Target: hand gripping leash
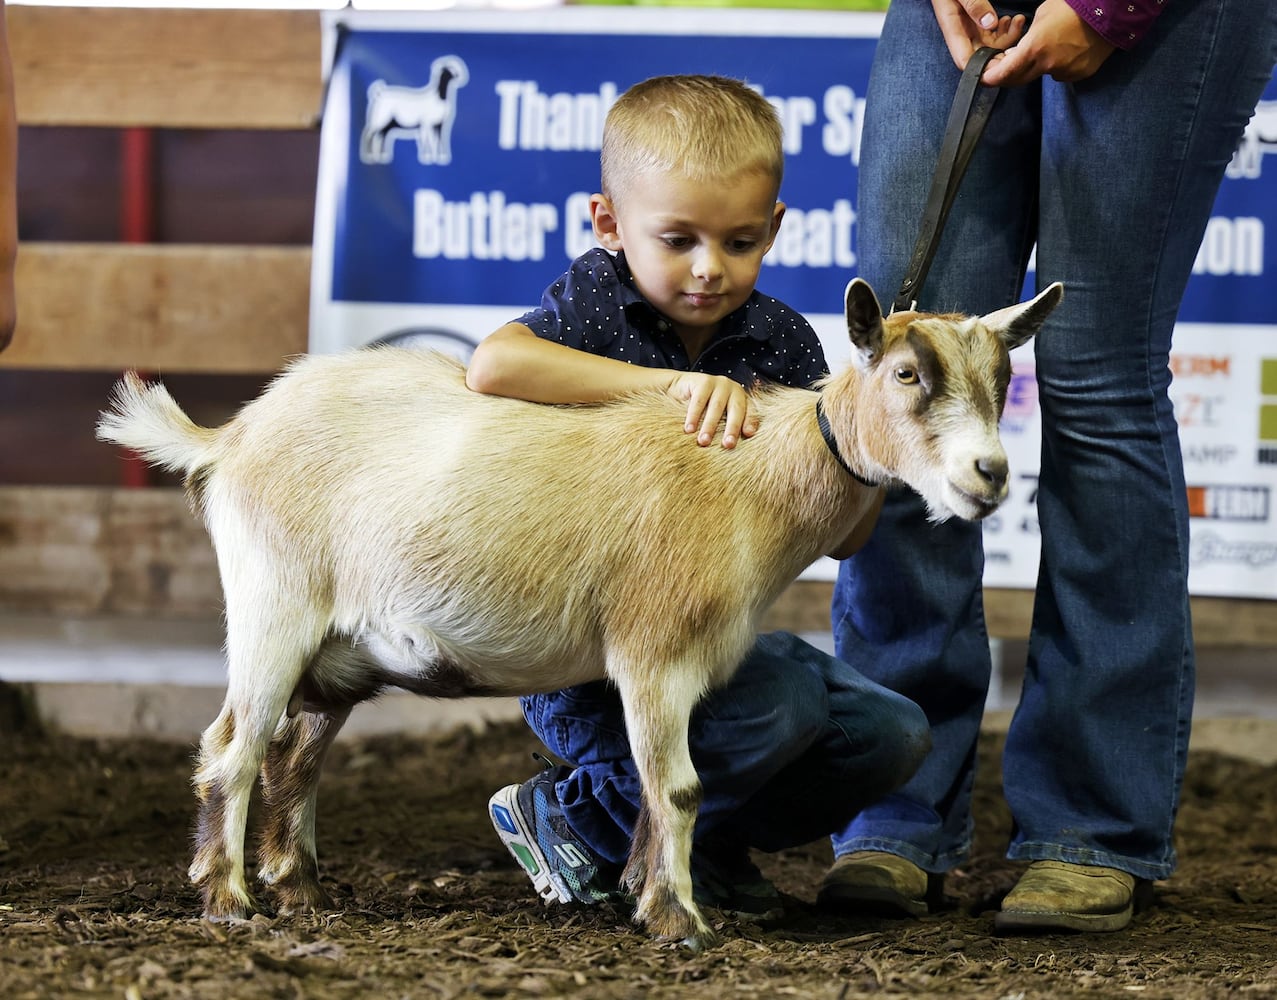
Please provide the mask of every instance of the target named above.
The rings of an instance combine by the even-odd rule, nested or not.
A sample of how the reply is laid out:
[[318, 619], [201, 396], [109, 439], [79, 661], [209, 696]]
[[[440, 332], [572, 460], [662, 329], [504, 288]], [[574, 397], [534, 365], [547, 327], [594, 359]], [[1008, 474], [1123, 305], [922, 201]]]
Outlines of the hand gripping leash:
[[918, 296], [933, 259], [947, 215], [969, 161], [987, 122], [1000, 90], [980, 84], [980, 76], [990, 60], [1001, 51], [990, 47], [981, 47], [972, 55], [963, 72], [951, 108], [936, 170], [923, 215], [921, 229], [899, 291], [891, 307], [891, 312], [910, 310], [916, 307]]

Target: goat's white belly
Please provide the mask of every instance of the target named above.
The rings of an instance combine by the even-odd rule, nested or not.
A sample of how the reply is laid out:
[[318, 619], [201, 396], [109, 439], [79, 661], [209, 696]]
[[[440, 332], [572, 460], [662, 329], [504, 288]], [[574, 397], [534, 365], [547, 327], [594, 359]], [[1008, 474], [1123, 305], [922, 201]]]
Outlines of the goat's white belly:
[[604, 677], [604, 660], [600, 642], [578, 638], [573, 642], [564, 636], [547, 636], [529, 631], [476, 629], [444, 633], [419, 625], [395, 625], [361, 631], [357, 640], [377, 662], [385, 684], [436, 697], [521, 695], [552, 690]]

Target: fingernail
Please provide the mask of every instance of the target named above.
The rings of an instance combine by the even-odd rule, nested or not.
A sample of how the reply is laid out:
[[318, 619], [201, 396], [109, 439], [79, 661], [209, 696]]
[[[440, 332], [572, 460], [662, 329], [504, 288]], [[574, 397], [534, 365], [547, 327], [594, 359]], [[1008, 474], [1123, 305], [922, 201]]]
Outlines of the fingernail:
[[983, 28], [987, 30], [993, 29], [997, 23], [997, 18], [995, 14], [991, 12], [987, 13], [981, 18], [980, 23]]

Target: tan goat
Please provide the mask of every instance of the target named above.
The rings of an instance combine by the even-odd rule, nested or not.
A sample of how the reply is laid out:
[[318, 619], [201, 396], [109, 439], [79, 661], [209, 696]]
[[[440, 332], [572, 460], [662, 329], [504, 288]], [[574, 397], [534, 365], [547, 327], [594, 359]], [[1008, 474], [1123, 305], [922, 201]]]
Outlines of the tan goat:
[[902, 313], [884, 319], [870, 286], [857, 279], [847, 288], [846, 309], [854, 362], [815, 391], [772, 387], [755, 393], [761, 429], [733, 450], [700, 446], [683, 431], [683, 405], [658, 392], [587, 407], [539, 405], [467, 391], [462, 365], [442, 355], [387, 347], [303, 358], [219, 430], [194, 426], [163, 387], [126, 375], [98, 425], [98, 437], [134, 449], [155, 464], [182, 471], [215, 545], [225, 596], [229, 686], [221, 713], [203, 735], [194, 781], [200, 804], [192, 876], [210, 918], [242, 918], [258, 909], [245, 881], [244, 844], [250, 795], [260, 773], [266, 804], [259, 870], [284, 912], [332, 905], [318, 878], [314, 829], [316, 786], [324, 755], [353, 706], [391, 686], [434, 697], [529, 694], [607, 677], [620, 691], [645, 799], [624, 880], [637, 897], [636, 919], [657, 936], [703, 945], [714, 937], [692, 899], [689, 858], [700, 786], [687, 749], [688, 716], [706, 690], [727, 680], [750, 647], [761, 614], [804, 567], [845, 540], [875, 502], [875, 484], [907, 483], [925, 498], [934, 517], [983, 518], [1007, 492], [1007, 462], [997, 431], [1010, 373], [1008, 350], [1030, 339], [1063, 295], [1056, 284], [1031, 301], [978, 318]]

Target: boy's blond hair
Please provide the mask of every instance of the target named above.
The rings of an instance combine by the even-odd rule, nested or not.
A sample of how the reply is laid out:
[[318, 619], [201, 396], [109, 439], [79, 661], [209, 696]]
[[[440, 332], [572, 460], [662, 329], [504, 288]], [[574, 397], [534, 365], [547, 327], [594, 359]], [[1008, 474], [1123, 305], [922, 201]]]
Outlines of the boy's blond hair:
[[675, 75], [654, 77], [632, 86], [618, 98], [607, 115], [603, 135], [601, 157], [601, 192], [615, 203], [636, 175], [651, 172], [675, 172], [697, 181], [729, 178], [748, 171], [773, 175], [778, 191], [783, 173], [782, 130], [778, 114], [768, 100], [739, 80], [713, 75]]

